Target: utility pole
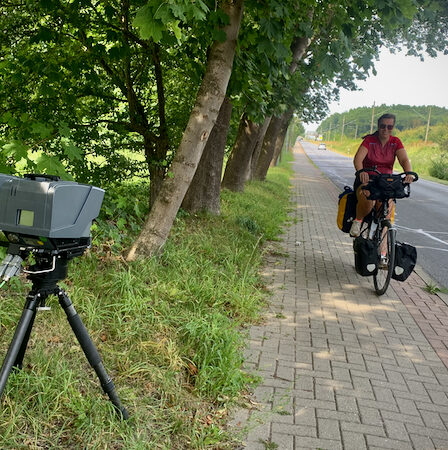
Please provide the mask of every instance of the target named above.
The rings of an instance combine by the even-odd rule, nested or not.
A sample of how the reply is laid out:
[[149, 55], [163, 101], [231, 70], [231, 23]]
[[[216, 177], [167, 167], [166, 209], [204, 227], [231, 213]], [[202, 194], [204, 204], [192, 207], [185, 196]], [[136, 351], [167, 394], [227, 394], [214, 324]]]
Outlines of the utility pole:
[[345, 116], [343, 116], [342, 128], [341, 135], [341, 142], [342, 142], [344, 134], [345, 122]]
[[355, 134], [354, 138], [357, 139], [358, 129], [358, 125], [356, 122], [355, 127]]
[[428, 117], [426, 130], [425, 137], [425, 143], [427, 142], [429, 130], [430, 124], [431, 113], [432, 107], [430, 106]]
[[374, 115], [375, 109], [375, 102], [373, 103], [372, 112], [371, 123], [370, 134], [374, 133], [373, 132]]

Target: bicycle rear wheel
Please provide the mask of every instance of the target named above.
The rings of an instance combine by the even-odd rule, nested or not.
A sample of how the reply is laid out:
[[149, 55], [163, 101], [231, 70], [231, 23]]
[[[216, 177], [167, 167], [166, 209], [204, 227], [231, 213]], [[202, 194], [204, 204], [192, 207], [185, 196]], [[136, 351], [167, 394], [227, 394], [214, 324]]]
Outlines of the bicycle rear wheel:
[[[377, 273], [373, 276], [375, 291], [378, 295], [383, 295], [388, 288], [395, 264], [395, 236], [396, 230], [392, 228], [391, 224], [389, 220], [383, 220], [376, 231], [375, 238], [377, 248], [379, 265], [378, 268]], [[382, 261], [381, 255], [383, 250], [385, 253], [385, 259]]]

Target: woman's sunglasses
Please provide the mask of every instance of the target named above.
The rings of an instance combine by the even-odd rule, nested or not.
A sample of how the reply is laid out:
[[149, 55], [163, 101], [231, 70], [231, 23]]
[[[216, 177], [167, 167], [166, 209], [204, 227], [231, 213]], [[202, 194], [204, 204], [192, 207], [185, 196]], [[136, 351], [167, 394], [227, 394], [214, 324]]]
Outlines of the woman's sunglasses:
[[386, 129], [391, 130], [394, 128], [394, 125], [392, 125], [380, 124], [379, 127], [380, 129], [384, 129], [388, 128]]

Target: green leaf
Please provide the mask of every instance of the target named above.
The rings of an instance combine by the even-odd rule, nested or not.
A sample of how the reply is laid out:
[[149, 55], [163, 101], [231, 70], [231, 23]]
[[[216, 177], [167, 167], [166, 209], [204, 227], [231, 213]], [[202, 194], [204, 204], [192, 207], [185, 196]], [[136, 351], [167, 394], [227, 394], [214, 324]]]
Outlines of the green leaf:
[[56, 175], [66, 175], [65, 168], [57, 158], [53, 156], [50, 156], [43, 154], [37, 159], [37, 168], [39, 172]]
[[32, 132], [36, 134], [43, 138], [48, 138], [51, 134], [53, 130], [52, 127], [40, 122], [36, 122], [31, 125]]
[[159, 21], [154, 20], [151, 8], [147, 5], [139, 9], [133, 22], [133, 25], [139, 29], [141, 37], [144, 39], [148, 39], [152, 38], [155, 42], [159, 42], [162, 39], [164, 27], [162, 23]]
[[124, 230], [127, 222], [125, 218], [121, 217], [117, 220], [116, 225], [119, 230]]
[[61, 122], [58, 130], [60, 135], [67, 138], [70, 136], [71, 132], [71, 131], [66, 122]]
[[220, 42], [225, 42], [227, 38], [227, 36], [225, 32], [224, 31], [219, 29], [220, 30], [214, 30], [212, 34], [213, 39]]
[[82, 160], [83, 153], [82, 152], [72, 141], [65, 139], [63, 140], [62, 141], [62, 145], [64, 152], [65, 155], [71, 160]]
[[177, 40], [180, 41], [182, 34], [182, 32], [179, 26], [179, 21], [175, 21], [177, 22], [173, 22], [171, 26], [173, 32]]
[[20, 161], [23, 158], [27, 158], [28, 156], [28, 147], [18, 141], [14, 141], [12, 142], [4, 145], [3, 148], [4, 151], [7, 156], [13, 156], [16, 161]]

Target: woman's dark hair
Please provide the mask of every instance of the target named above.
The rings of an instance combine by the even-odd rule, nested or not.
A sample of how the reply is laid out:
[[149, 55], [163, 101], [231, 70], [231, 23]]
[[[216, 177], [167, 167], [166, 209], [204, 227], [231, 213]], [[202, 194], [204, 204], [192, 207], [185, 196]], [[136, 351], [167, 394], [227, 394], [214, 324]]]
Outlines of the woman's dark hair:
[[[393, 119], [395, 125], [396, 120], [396, 116], [393, 114], [387, 113], [385, 114], [384, 114], [379, 117], [377, 122], [378, 128], [379, 129], [381, 121], [384, 119]], [[369, 136], [376, 136], [379, 134], [377, 129], [373, 134], [368, 134], [362, 137], [362, 139], [364, 139]]]
[[386, 113], [379, 117], [378, 120], [377, 124], [379, 129], [380, 123], [383, 119], [393, 119], [395, 125], [396, 117], [394, 114]]

